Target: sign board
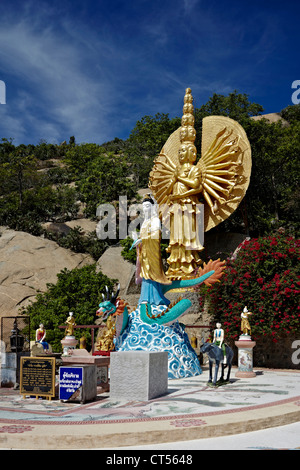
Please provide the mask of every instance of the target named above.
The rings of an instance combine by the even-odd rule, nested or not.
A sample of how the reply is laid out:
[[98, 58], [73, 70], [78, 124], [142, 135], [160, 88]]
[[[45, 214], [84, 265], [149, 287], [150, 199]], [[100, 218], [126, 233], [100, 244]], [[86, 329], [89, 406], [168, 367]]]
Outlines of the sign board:
[[25, 397], [27, 395], [39, 397], [39, 396], [43, 397], [44, 396], [51, 400], [52, 397], [55, 397], [55, 358], [27, 357], [21, 357], [20, 372], [20, 393]]
[[81, 390], [80, 390], [83, 384], [83, 367], [77, 367], [71, 366], [73, 367], [60, 367], [59, 374], [59, 399], [64, 401], [76, 398], [76, 396], [80, 394]]

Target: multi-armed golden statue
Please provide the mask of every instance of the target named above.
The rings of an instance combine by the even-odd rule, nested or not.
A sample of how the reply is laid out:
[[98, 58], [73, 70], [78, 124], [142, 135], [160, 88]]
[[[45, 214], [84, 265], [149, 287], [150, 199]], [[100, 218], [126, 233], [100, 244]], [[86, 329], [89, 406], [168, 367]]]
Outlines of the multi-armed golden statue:
[[170, 227], [170, 241], [167, 251], [170, 255], [168, 259], [169, 268], [166, 274], [170, 279], [188, 279], [194, 277], [201, 260], [199, 253], [203, 248], [204, 232], [209, 230], [227, 218], [238, 206], [245, 194], [249, 184], [251, 169], [251, 148], [244, 129], [235, 121], [227, 117], [221, 116], [210, 116], [203, 119], [202, 136], [202, 150], [200, 159], [196, 164], [197, 156], [197, 150], [194, 144], [196, 136], [194, 125], [194, 110], [191, 89], [187, 87], [184, 99], [183, 114], [180, 127], [170, 136], [156, 160], [150, 176], [149, 186], [159, 206], [163, 223]]

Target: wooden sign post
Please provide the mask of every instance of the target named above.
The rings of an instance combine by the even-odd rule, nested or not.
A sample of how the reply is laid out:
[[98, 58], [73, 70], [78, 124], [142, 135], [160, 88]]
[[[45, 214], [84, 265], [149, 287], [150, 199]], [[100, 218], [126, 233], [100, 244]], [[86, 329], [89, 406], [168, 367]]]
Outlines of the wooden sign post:
[[20, 378], [20, 392], [24, 398], [29, 395], [39, 397], [45, 397], [50, 400], [55, 396], [55, 358], [51, 357], [48, 358], [44, 357], [21, 357]]

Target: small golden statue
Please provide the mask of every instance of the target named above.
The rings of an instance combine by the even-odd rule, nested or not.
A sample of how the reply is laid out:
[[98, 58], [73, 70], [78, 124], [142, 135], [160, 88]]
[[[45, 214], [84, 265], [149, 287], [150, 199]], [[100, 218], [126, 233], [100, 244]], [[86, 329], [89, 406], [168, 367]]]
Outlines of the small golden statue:
[[169, 268], [166, 274], [170, 280], [195, 278], [201, 260], [198, 253], [203, 250], [204, 232], [209, 230], [227, 218], [238, 206], [245, 194], [249, 184], [251, 169], [251, 148], [244, 129], [235, 121], [227, 117], [221, 116], [210, 116], [203, 119], [202, 142], [202, 156], [196, 164], [197, 150], [194, 144], [196, 136], [194, 125], [194, 110], [191, 89], [187, 88], [185, 93], [181, 127], [170, 136], [157, 158], [150, 174], [149, 186], [159, 206], [161, 218], [164, 224], [170, 227], [170, 241], [167, 251], [170, 255], [168, 259]]
[[251, 336], [251, 329], [250, 324], [248, 318], [249, 315], [253, 315], [251, 314], [253, 313], [248, 311], [247, 306], [245, 306], [242, 313], [241, 314], [241, 330], [243, 335]]
[[67, 319], [65, 323], [67, 324], [66, 332], [66, 336], [73, 336], [74, 332], [74, 328], [76, 325], [76, 324], [75, 320], [73, 316], [73, 312], [69, 312], [69, 317]]
[[98, 334], [97, 336], [97, 340], [95, 349], [98, 351], [113, 351], [115, 346], [114, 343], [114, 338], [116, 334], [116, 330], [115, 321], [109, 316], [106, 322], [106, 329]]

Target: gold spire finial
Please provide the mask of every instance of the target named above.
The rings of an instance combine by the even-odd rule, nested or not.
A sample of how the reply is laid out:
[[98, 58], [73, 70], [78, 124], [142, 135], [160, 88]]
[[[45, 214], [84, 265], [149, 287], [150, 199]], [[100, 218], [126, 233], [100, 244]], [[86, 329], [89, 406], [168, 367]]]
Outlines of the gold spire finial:
[[185, 92], [184, 100], [183, 113], [182, 120], [181, 118], [180, 139], [181, 143], [191, 143], [193, 144], [196, 138], [196, 132], [194, 126], [194, 114], [193, 97], [191, 93], [191, 89], [187, 88]]

